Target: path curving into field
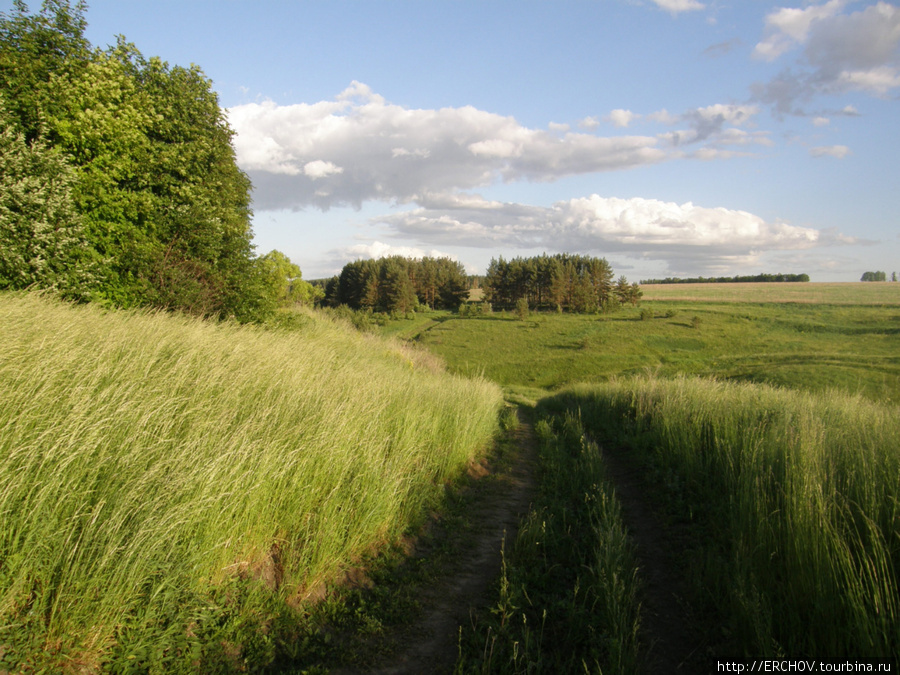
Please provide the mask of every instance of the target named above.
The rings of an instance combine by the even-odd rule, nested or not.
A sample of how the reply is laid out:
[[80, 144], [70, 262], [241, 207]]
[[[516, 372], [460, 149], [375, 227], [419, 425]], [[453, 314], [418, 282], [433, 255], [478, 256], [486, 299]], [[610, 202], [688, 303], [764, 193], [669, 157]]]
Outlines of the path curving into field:
[[[472, 610], [487, 606], [491, 602], [493, 585], [501, 574], [501, 550], [504, 540], [511, 546], [515, 539], [520, 519], [528, 512], [535, 487], [534, 470], [537, 460], [537, 446], [532, 425], [519, 409], [519, 427], [511, 433], [515, 440], [515, 447], [505, 469], [494, 472], [492, 480], [477, 488], [470, 510], [474, 521], [470, 533], [463, 543], [459, 563], [444, 577], [436, 581], [419, 599], [424, 612], [414, 626], [403, 628], [401, 634], [392, 636], [394, 643], [404, 647], [387, 662], [365, 672], [381, 675], [452, 673], [458, 657], [459, 627], [468, 624]], [[341, 670], [334, 673], [349, 673], [354, 671]]]

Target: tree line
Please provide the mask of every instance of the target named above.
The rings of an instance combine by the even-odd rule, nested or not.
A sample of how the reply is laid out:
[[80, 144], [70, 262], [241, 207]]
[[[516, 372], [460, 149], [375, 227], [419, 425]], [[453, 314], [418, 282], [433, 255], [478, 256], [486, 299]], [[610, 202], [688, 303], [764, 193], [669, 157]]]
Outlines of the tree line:
[[612, 268], [605, 258], [563, 253], [551, 255], [546, 254], [527, 258], [517, 257], [508, 261], [503, 258], [492, 259], [482, 283], [486, 301], [498, 308], [512, 308], [523, 299], [531, 309], [547, 308], [580, 312], [606, 311], [625, 303], [636, 305], [643, 295], [637, 283], [629, 284], [623, 275], [615, 282]]
[[722, 277], [671, 278], [641, 280], [640, 284], [668, 284], [691, 283], [737, 283], [760, 282], [810, 282], [809, 274], [780, 274], [761, 273], [757, 275]]
[[[868, 282], [887, 281], [887, 274], [883, 271], [865, 271], [860, 280], [864, 282]], [[893, 272], [891, 276], [891, 281], [895, 282], [898, 280], [897, 273]]]
[[445, 258], [426, 257], [419, 259], [392, 256], [379, 259], [364, 259], [346, 264], [339, 275], [325, 281], [323, 304], [333, 307], [345, 305], [355, 310], [367, 310], [391, 313], [406, 313], [420, 306], [426, 306], [432, 309], [455, 309], [467, 299], [469, 284], [464, 268], [461, 263]]
[[31, 14], [24, 0], [15, 0], [11, 13], [0, 13], [0, 241], [0, 289], [44, 288], [76, 301], [96, 301], [119, 307], [148, 305], [246, 321], [259, 319], [274, 308], [285, 293], [284, 255], [256, 256], [252, 246], [250, 180], [236, 165], [230, 129], [211, 84], [199, 67], [171, 66], [155, 57], [147, 58], [123, 38], [107, 49], [93, 48], [85, 37], [85, 2], [45, 0], [39, 13]]

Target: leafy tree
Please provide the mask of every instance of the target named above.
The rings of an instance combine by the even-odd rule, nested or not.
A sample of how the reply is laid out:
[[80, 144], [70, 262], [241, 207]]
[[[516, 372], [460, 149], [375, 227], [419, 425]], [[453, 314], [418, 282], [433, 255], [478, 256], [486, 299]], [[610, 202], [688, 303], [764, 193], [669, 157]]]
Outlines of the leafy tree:
[[198, 67], [172, 67], [156, 58], [146, 59], [124, 39], [106, 52], [91, 48], [85, 37], [84, 2], [72, 6], [67, 0], [45, 0], [40, 14], [30, 15], [24, 2], [17, 0], [11, 15], [0, 15], [0, 94], [7, 103], [8, 118], [4, 127], [20, 134], [33, 150], [49, 148], [63, 156], [71, 171], [70, 193], [74, 211], [83, 227], [85, 243], [94, 262], [92, 296], [118, 306], [151, 304], [206, 315], [252, 320], [269, 304], [271, 290], [266, 287], [266, 264], [253, 254], [250, 220], [250, 182], [236, 165], [230, 130], [209, 80]]
[[39, 141], [27, 143], [23, 133], [15, 129], [0, 97], [0, 242], [0, 289], [19, 289], [34, 287], [56, 291], [68, 298], [83, 300], [89, 297], [91, 282], [91, 261], [83, 227], [72, 198], [73, 172], [63, 156]]
[[861, 281], [868, 282], [886, 281], [886, 273], [883, 271], [867, 271], [861, 276]]

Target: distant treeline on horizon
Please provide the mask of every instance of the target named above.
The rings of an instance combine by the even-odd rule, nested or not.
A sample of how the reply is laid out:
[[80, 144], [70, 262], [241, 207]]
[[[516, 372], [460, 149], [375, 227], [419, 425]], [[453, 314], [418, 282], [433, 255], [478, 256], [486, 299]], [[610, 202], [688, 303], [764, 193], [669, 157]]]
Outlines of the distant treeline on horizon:
[[726, 277], [716, 277], [676, 278], [668, 277], [664, 279], [655, 279], [641, 280], [640, 284], [644, 285], [659, 284], [715, 283], [736, 283], [759, 282], [810, 282], [809, 275], [804, 273], [800, 274], [767, 274], [763, 273], [757, 275]]

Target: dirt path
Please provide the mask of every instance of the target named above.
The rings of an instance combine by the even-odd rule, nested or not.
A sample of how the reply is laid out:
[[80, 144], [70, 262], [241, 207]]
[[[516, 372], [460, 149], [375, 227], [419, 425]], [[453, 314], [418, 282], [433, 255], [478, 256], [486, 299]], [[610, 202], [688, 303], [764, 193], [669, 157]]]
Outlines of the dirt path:
[[645, 670], [649, 673], [683, 673], [706, 672], [702, 638], [692, 631], [691, 609], [686, 600], [687, 588], [679, 569], [678, 557], [684, 552], [685, 543], [682, 529], [679, 525], [664, 524], [648, 503], [647, 494], [648, 487], [642, 476], [643, 470], [620, 449], [603, 449], [604, 462], [622, 508], [623, 519], [636, 548], [638, 572], [643, 585], [641, 619], [641, 639], [645, 647]]
[[[404, 649], [378, 668], [366, 672], [380, 675], [452, 673], [458, 656], [459, 628], [467, 623], [472, 609], [486, 606], [491, 600], [491, 589], [501, 572], [501, 546], [504, 540], [512, 542], [516, 535], [520, 518], [526, 514], [531, 502], [534, 486], [533, 470], [537, 453], [533, 427], [519, 411], [520, 425], [514, 432], [515, 446], [505, 464], [509, 468], [498, 470], [490, 481], [480, 480], [475, 488], [471, 508], [474, 522], [471, 532], [464, 541], [459, 562], [450, 573], [425, 591], [420, 600], [424, 613], [415, 626], [403, 629], [402, 634], [391, 636], [395, 643], [405, 645]], [[340, 670], [341, 675], [352, 671]]]

